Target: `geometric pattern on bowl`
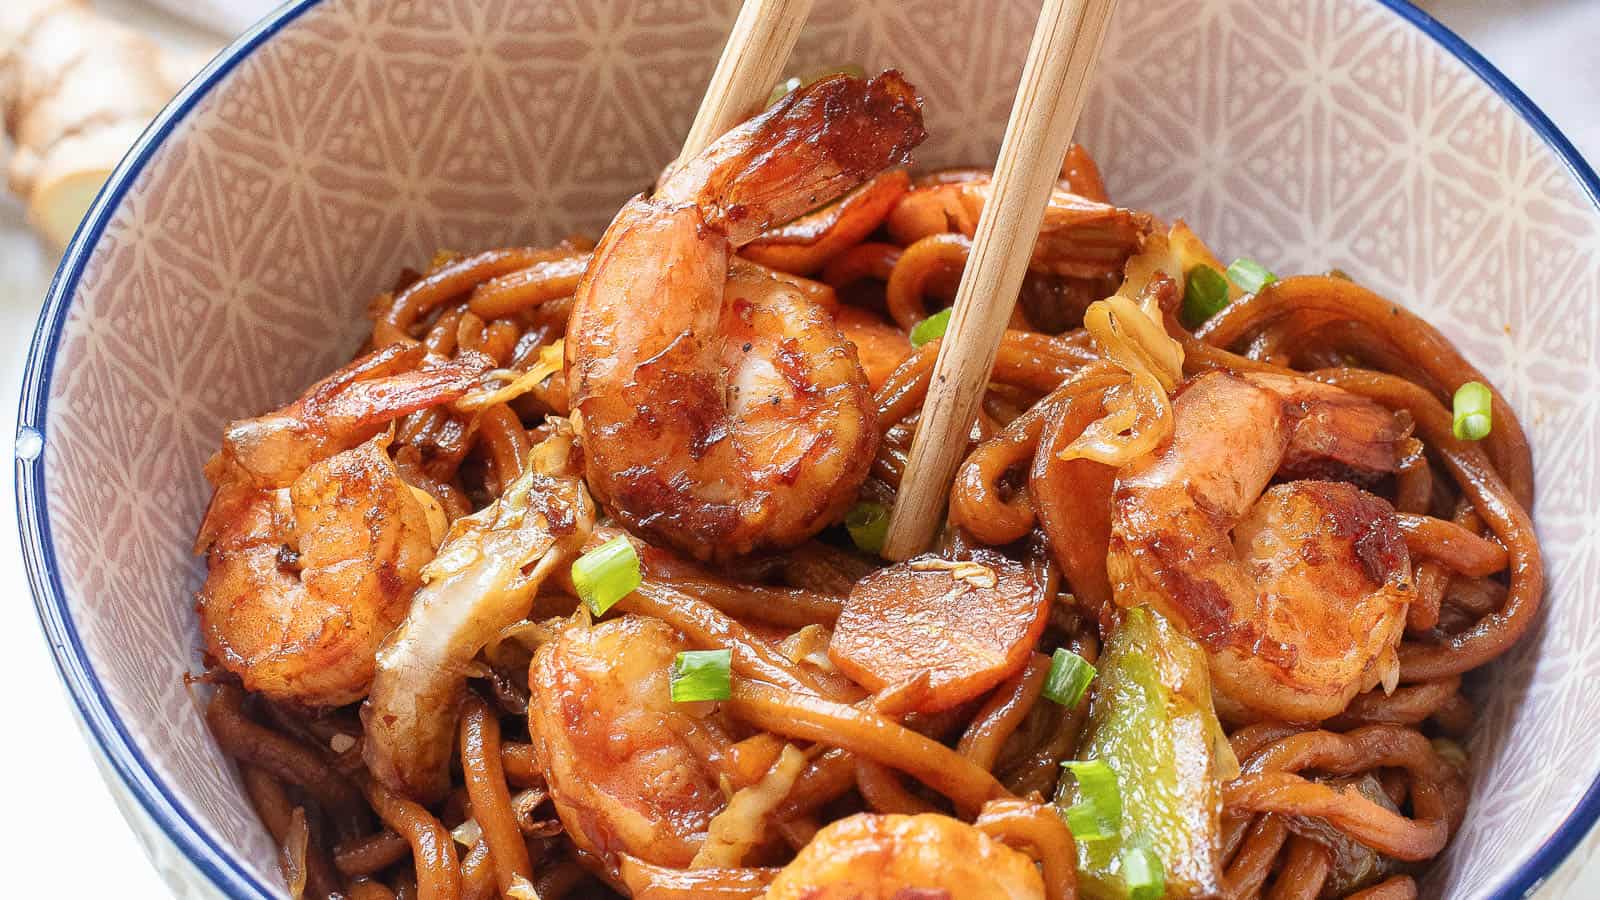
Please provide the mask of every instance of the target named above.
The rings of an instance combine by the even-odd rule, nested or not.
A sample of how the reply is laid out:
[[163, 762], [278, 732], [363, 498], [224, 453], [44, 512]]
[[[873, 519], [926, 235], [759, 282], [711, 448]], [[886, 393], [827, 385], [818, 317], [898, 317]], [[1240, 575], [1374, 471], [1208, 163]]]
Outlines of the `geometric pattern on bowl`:
[[[193, 594], [202, 571], [188, 549], [208, 493], [199, 472], [227, 420], [278, 404], [351, 354], [363, 329], [362, 307], [403, 266], [423, 263], [440, 247], [466, 251], [600, 231], [618, 205], [675, 154], [737, 5], [733, 0], [502, 0], [390, 3], [373, 0], [303, 0], [220, 58], [135, 155], [65, 261], [35, 347], [21, 421], [45, 434], [43, 461], [18, 465], [30, 574], [66, 676], [96, 735], [106, 743], [121, 780], [137, 783], [138, 811], [206, 835], [168, 875], [186, 882], [200, 869], [241, 897], [278, 884], [270, 844], [204, 726], [182, 675], [198, 666]], [[1568, 849], [1594, 809], [1556, 836], [1600, 773], [1600, 656], [1588, 651], [1600, 629], [1600, 393], [1600, 217], [1583, 179], [1534, 125], [1445, 46], [1387, 7], [1362, 0], [1126, 0], [1114, 25], [1079, 136], [1096, 155], [1117, 202], [1184, 217], [1226, 257], [1249, 254], [1283, 273], [1338, 268], [1436, 322], [1511, 397], [1533, 439], [1549, 590], [1538, 630], [1476, 681], [1475, 798], [1463, 829], [1425, 887], [1430, 896], [1471, 899], [1526, 887]], [[931, 139], [917, 155], [920, 166], [986, 162], [994, 157], [1037, 8], [1033, 2], [819, 0], [791, 67], [795, 72], [843, 61], [902, 68], [925, 95]]]

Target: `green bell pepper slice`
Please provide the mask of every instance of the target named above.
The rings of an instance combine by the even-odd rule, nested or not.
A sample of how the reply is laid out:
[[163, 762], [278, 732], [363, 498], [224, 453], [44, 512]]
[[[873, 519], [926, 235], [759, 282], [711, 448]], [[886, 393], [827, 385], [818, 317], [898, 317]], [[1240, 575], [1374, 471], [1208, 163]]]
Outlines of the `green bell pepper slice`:
[[[1214, 712], [1206, 657], [1202, 649], [1155, 612], [1142, 607], [1126, 611], [1122, 622], [1111, 634], [1100, 657], [1085, 735], [1078, 753], [1080, 760], [1102, 760], [1116, 772], [1122, 814], [1117, 832], [1105, 838], [1077, 840], [1080, 893], [1091, 900], [1142, 900], [1147, 897], [1198, 898], [1222, 892], [1221, 782], [1236, 775], [1239, 767]], [[1082, 799], [1080, 786], [1065, 773], [1055, 800], [1063, 813]], [[1151, 853], [1160, 864], [1159, 880], [1152, 881], [1148, 871]]]

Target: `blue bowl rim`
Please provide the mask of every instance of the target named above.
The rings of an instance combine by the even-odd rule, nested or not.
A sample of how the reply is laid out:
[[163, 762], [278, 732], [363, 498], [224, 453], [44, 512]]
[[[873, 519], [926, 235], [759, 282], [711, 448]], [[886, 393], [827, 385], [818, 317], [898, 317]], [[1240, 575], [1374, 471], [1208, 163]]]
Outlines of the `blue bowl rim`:
[[[264, 883], [245, 865], [236, 851], [205, 830], [192, 812], [157, 775], [111, 703], [88, 657], [68, 608], [58, 572], [45, 498], [43, 455], [17, 459], [15, 472], [19, 528], [27, 576], [39, 618], [57, 668], [82, 719], [109, 765], [143, 809], [193, 865], [228, 896], [237, 900], [277, 900], [282, 891]], [[88, 258], [128, 189], [167, 137], [209, 91], [254, 50], [321, 0], [290, 0], [228, 46], [174, 98], [151, 123], [106, 182], [73, 237], [52, 280], [30, 347], [19, 407], [18, 429], [33, 429], [44, 437], [53, 364], [70, 304]], [[1460, 37], [1406, 0], [1376, 1], [1427, 35], [1478, 76], [1543, 139], [1600, 210], [1600, 177], [1556, 126], [1519, 88]], [[1571, 812], [1544, 843], [1493, 891], [1494, 900], [1510, 900], [1530, 895], [1576, 847], [1600, 816], [1600, 780], [1597, 776]]]

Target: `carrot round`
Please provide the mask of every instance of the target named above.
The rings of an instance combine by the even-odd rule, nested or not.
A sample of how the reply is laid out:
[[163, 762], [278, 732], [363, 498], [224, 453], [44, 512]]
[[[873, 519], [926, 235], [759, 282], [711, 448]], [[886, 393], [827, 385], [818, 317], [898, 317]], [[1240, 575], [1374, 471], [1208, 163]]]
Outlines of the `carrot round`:
[[1023, 668], [1045, 624], [1049, 601], [1043, 588], [1022, 565], [996, 552], [978, 549], [968, 560], [950, 561], [927, 554], [880, 570], [858, 582], [842, 610], [828, 652], [835, 665], [857, 682], [873, 690], [926, 676], [930, 688], [917, 710], [927, 712], [947, 709], [980, 695]]

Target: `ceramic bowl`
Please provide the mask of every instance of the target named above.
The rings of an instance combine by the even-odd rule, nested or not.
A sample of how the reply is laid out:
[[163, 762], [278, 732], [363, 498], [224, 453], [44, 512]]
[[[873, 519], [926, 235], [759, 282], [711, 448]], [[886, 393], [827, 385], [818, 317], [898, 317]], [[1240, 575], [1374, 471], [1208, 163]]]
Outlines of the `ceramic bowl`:
[[[113, 175], [66, 255], [37, 330], [22, 402], [17, 475], [21, 525], [33, 591], [63, 676], [128, 811], [181, 895], [256, 899], [281, 895], [269, 844], [181, 677], [199, 666], [193, 597], [202, 569], [188, 549], [208, 491], [199, 473], [226, 420], [279, 404], [355, 350], [368, 297], [439, 248], [470, 250], [602, 229], [615, 209], [674, 155], [738, 4], [733, 0], [295, 0], [230, 47], [169, 106]], [[1600, 181], [1526, 98], [1456, 37], [1398, 0], [1124, 0], [1080, 131], [1119, 202], [1185, 218], [1227, 258], [1248, 254], [1286, 272], [1341, 269], [1435, 321], [1509, 394], [1532, 435], [1550, 592], [1538, 629], [1481, 678], [1472, 808], [1460, 834], [1424, 884], [1429, 897], [1518, 897], [1552, 870], [1597, 818], [1600, 765], [1600, 655], [1587, 652], [1600, 632], [1600, 467], [1595, 463], [1600, 416]], [[792, 65], [796, 72], [839, 61], [902, 68], [925, 95], [931, 138], [917, 156], [925, 167], [993, 160], [1038, 4], [1027, 0], [819, 0]]]

